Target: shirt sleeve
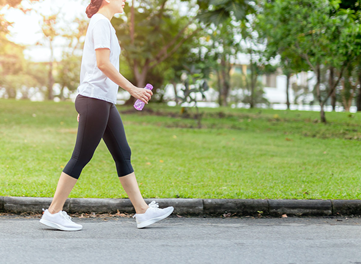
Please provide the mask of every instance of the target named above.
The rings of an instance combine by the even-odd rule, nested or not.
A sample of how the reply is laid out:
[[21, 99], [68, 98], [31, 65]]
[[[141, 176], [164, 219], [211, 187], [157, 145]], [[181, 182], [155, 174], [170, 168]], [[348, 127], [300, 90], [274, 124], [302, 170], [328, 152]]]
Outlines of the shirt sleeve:
[[111, 31], [110, 26], [108, 21], [104, 19], [101, 19], [95, 23], [93, 30], [93, 34], [94, 48], [95, 50], [101, 48], [106, 48], [110, 49]]

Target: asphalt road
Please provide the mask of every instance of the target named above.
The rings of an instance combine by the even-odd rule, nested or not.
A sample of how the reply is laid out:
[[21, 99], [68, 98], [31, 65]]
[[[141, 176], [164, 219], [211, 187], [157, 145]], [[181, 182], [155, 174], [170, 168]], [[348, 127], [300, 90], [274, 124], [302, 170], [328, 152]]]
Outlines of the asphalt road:
[[154, 263], [158, 264], [167, 263], [268, 263], [308, 263], [361, 263], [361, 218], [298, 218], [294, 217], [282, 218], [203, 218], [171, 217], [144, 229], [137, 229], [133, 218], [100, 218], [78, 219], [73, 220], [84, 226], [83, 231], [73, 232], [54, 231], [40, 224], [39, 219], [2, 215], [0, 219], [0, 264], [25, 263], [127, 263]]

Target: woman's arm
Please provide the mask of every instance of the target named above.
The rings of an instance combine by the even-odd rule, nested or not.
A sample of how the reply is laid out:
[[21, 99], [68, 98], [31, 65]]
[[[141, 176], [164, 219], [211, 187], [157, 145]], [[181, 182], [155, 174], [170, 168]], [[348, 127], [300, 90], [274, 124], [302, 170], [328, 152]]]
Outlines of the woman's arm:
[[122, 75], [118, 71], [111, 63], [109, 59], [110, 54], [110, 50], [106, 48], [102, 48], [100, 49], [96, 49], [96, 53], [97, 67], [110, 79], [117, 84], [122, 88], [127, 91], [134, 97], [142, 101], [147, 104], [153, 94], [151, 90], [136, 87], [131, 83]]

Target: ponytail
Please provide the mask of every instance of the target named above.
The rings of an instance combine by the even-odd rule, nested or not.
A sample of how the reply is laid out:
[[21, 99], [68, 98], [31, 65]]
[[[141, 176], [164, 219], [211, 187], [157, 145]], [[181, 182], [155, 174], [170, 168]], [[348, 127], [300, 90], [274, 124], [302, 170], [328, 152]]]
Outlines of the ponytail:
[[91, 0], [91, 2], [86, 9], [86, 13], [89, 19], [90, 18], [94, 15], [94, 14], [98, 12], [102, 4], [103, 0]]

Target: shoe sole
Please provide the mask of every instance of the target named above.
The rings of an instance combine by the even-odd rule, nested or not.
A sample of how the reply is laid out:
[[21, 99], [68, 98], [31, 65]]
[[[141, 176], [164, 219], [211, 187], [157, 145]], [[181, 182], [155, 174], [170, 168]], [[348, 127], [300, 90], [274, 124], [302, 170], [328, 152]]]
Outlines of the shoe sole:
[[43, 219], [41, 219], [40, 222], [41, 223], [49, 227], [51, 227], [59, 230], [66, 231], [78, 231], [82, 229], [82, 227], [78, 228], [71, 228], [65, 227], [50, 221]]
[[159, 221], [164, 219], [169, 216], [169, 215], [173, 213], [174, 209], [173, 207], [172, 210], [166, 214], [155, 218], [150, 219], [139, 224], [137, 224], [137, 228], [143, 228]]

